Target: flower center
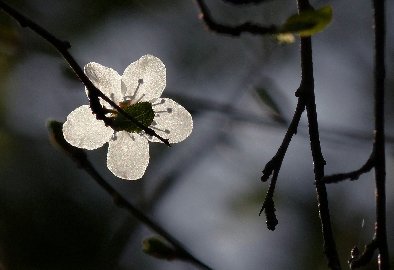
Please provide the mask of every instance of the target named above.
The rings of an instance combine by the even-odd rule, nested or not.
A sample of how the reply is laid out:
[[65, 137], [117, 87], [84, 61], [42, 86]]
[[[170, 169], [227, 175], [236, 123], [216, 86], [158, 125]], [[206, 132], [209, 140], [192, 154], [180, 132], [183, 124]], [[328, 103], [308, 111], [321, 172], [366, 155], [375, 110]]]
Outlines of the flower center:
[[[152, 106], [150, 102], [140, 102], [130, 105], [125, 102], [121, 102], [120, 106], [124, 111], [140, 123], [146, 127], [148, 127], [152, 124], [154, 117], [154, 112]], [[123, 115], [116, 112], [113, 117], [113, 123], [112, 127], [117, 131], [125, 130], [125, 131], [138, 133], [143, 130], [130, 120]]]

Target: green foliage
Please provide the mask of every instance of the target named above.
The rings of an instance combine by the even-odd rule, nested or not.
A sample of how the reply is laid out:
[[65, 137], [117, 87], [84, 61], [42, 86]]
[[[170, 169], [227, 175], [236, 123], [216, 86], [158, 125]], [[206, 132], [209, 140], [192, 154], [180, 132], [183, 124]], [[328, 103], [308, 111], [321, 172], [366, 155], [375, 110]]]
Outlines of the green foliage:
[[279, 31], [281, 34], [286, 33], [297, 33], [302, 37], [306, 37], [311, 36], [319, 32], [323, 31], [332, 20], [332, 10], [331, 6], [326, 6], [316, 10], [310, 10], [304, 11], [298, 14], [290, 16], [286, 21], [280, 28]]
[[[146, 127], [150, 126], [152, 124], [154, 117], [154, 112], [151, 103], [147, 102], [138, 102], [138, 103], [126, 106], [126, 107], [122, 109], [140, 123]], [[130, 132], [139, 132], [143, 130], [130, 120], [121, 114], [117, 114], [114, 118], [113, 127], [119, 130], [124, 130]]]

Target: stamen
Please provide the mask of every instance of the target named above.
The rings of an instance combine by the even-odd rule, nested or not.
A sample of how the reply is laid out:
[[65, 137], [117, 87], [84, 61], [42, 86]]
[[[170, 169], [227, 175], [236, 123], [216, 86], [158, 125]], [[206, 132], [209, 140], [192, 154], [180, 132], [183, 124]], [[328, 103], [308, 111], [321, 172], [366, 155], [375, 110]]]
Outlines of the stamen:
[[143, 79], [138, 79], [138, 84], [134, 93], [132, 96], [134, 99], [136, 97], [137, 93], [140, 88], [140, 87], [143, 83]]
[[162, 104], [166, 103], [165, 102], [165, 101], [166, 100], [162, 99], [160, 100], [156, 103], [152, 103], [152, 106], [156, 106]]
[[122, 96], [126, 96], [125, 95], [127, 91], [127, 87], [122, 79], [121, 84], [121, 92]]
[[167, 134], [171, 133], [169, 132], [171, 131], [167, 129], [163, 129], [165, 130], [152, 126], [149, 127], [155, 130], [163, 132]]
[[173, 109], [171, 108], [167, 108], [166, 110], [156, 111], [154, 112], [158, 114], [163, 113], [172, 113]]
[[[131, 101], [136, 97], [137, 93], [140, 88], [140, 87], [143, 83], [143, 79], [138, 79], [138, 84], [134, 93], [132, 94], [134, 95], [126, 96], [125, 93], [127, 92], [127, 88], [122, 80], [122, 89], [121, 89], [123, 96], [124, 94], [123, 100], [126, 101]], [[142, 96], [140, 99], [132, 103], [137, 103], [141, 100]], [[145, 94], [141, 95], [144, 96], [144, 95]]]
[[138, 103], [145, 95], [146, 94], [142, 94], [141, 97], [134, 103]]

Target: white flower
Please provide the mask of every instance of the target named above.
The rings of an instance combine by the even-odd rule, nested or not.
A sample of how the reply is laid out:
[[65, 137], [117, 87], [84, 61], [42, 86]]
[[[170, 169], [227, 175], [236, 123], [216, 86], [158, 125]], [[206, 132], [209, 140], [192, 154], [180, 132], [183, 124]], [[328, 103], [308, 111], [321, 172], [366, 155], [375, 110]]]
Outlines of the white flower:
[[[178, 143], [189, 136], [193, 127], [192, 117], [186, 109], [171, 99], [160, 97], [166, 85], [166, 69], [161, 60], [151, 55], [145, 55], [135, 62], [130, 64], [125, 70], [122, 76], [112, 69], [93, 62], [86, 65], [84, 69], [85, 73], [95, 86], [116, 103], [125, 111], [131, 115], [141, 123], [152, 129], [159, 135], [169, 140], [170, 143]], [[109, 110], [108, 117], [113, 119], [112, 127], [105, 126], [104, 122], [96, 119], [89, 106], [85, 105], [78, 107], [68, 115], [63, 127], [63, 135], [67, 142], [76, 147], [90, 150], [96, 149], [109, 142], [107, 158], [107, 167], [115, 176], [129, 180], [135, 180], [141, 178], [144, 174], [149, 161], [149, 148], [148, 141], [155, 142], [162, 142], [156, 138], [149, 136], [142, 130], [122, 115], [118, 113], [102, 100], [101, 104]]]

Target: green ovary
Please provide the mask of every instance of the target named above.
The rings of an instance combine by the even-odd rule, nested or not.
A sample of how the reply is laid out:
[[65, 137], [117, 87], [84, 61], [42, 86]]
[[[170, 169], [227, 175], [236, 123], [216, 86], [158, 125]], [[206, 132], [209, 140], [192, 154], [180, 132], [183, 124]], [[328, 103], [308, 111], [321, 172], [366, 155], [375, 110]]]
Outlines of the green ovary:
[[[147, 102], [139, 102], [139, 103], [128, 105], [124, 107], [122, 106], [124, 111], [145, 127], [149, 127], [152, 123], [154, 118], [154, 112], [151, 103]], [[138, 133], [143, 130], [130, 120], [123, 115], [118, 113], [112, 118], [114, 119], [112, 127], [117, 131], [125, 130], [125, 131]]]

